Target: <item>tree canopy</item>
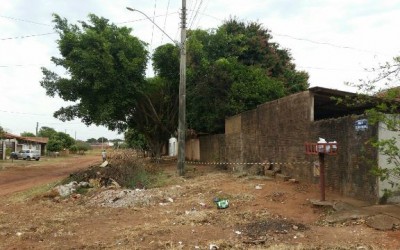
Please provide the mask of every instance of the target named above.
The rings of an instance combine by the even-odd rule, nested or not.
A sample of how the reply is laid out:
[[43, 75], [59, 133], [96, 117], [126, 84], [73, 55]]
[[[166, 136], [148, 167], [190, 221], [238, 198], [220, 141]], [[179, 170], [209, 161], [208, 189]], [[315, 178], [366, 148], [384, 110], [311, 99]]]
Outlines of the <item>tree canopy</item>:
[[[45, 68], [41, 68], [44, 76], [41, 85], [49, 96], [56, 95], [75, 104], [61, 108], [54, 113], [55, 117], [65, 121], [79, 118], [86, 124], [103, 125], [112, 130], [128, 131], [126, 136], [142, 146], [146, 144], [157, 155], [168, 138], [176, 133], [178, 120], [179, 54], [179, 45], [165, 44], [155, 49], [152, 60], [155, 76], [150, 78], [144, 78], [148, 56], [145, 43], [130, 34], [132, 30], [125, 27], [118, 27], [107, 20], [91, 14], [88, 22], [80, 21], [79, 25], [73, 24], [55, 14], [53, 22], [60, 37], [57, 42], [61, 57], [51, 59], [54, 64], [67, 70], [65, 76], [61, 76]], [[194, 30], [188, 32], [187, 99], [187, 114], [188, 127], [203, 132], [214, 133], [223, 132], [225, 117], [233, 115], [255, 107], [261, 103], [308, 88], [308, 76], [306, 72], [297, 71], [288, 50], [280, 48], [278, 44], [271, 42], [271, 34], [258, 23], [245, 23], [234, 20], [229, 20], [215, 30]]]
[[165, 60], [163, 49], [170, 51], [176, 49], [168, 45], [156, 49], [154, 55], [155, 61], [154, 65], [160, 76], [152, 79], [145, 79], [145, 73], [148, 56], [145, 43], [130, 35], [131, 29], [110, 24], [107, 19], [101, 18], [94, 15], [89, 15], [89, 24], [80, 20], [80, 26], [69, 24], [67, 20], [54, 14], [55, 29], [61, 35], [57, 43], [61, 54], [61, 58], [51, 58], [53, 63], [64, 68], [67, 72], [67, 76], [62, 77], [45, 68], [41, 68], [44, 76], [41, 85], [49, 96], [57, 95], [67, 101], [71, 101], [76, 104], [66, 107], [61, 107], [53, 116], [62, 120], [71, 120], [78, 116], [85, 124], [103, 125], [112, 130], [124, 131], [127, 127], [135, 129], [144, 135], [155, 150], [159, 153], [163, 142], [176, 129], [176, 124], [171, 125], [167, 122], [175, 119], [175, 110], [167, 111], [170, 107], [176, 109], [173, 85], [169, 80], [170, 76], [165, 77], [161, 76], [166, 72], [162, 66], [158, 67], [157, 61]]
[[75, 144], [75, 140], [69, 135], [63, 132], [58, 132], [54, 129], [49, 127], [41, 127], [38, 133], [38, 136], [42, 137], [46, 137], [50, 139], [49, 140], [47, 146], [47, 150], [54, 152], [61, 151], [61, 150], [70, 148], [71, 146]]
[[43, 126], [45, 127], [41, 127], [38, 133], [38, 136], [41, 137], [45, 137], [50, 138], [54, 136], [57, 132], [55, 129], [49, 127]]
[[303, 71], [297, 71], [288, 50], [280, 48], [279, 45], [270, 41], [272, 37], [267, 29], [263, 28], [259, 23], [252, 22], [247, 24], [232, 18], [216, 29], [207, 31], [201, 30], [193, 30], [188, 33], [188, 91], [187, 95], [188, 123], [191, 128], [204, 132], [223, 132], [225, 118], [256, 107], [258, 104], [285, 96], [308, 88], [308, 74]]
[[93, 138], [89, 138], [89, 140], [88, 138], [86, 142], [89, 143], [97, 143], [97, 139]]
[[1, 125], [0, 128], [0, 138], [2, 138], [5, 132], [3, 128], [2, 127]]
[[45, 88], [47, 95], [52, 96], [58, 95], [64, 100], [76, 103], [67, 107], [61, 107], [53, 116], [62, 120], [71, 120], [78, 116], [85, 124], [103, 125], [113, 130], [117, 129], [123, 131], [126, 127], [127, 122], [132, 119], [135, 112], [135, 104], [145, 82], [144, 78], [148, 53], [145, 48], [145, 44], [137, 38], [130, 35], [131, 29], [110, 24], [107, 19], [98, 17], [93, 14], [89, 15], [89, 22], [80, 21], [80, 26], [67, 23], [69, 22], [54, 13], [55, 30], [59, 33], [60, 38], [57, 42], [61, 54], [61, 58], [52, 57], [51, 60], [55, 65], [63, 67], [67, 72], [65, 78], [45, 68], [41, 68], [44, 76], [40, 85]]
[[27, 131], [23, 132], [19, 135], [26, 137], [35, 137], [36, 135], [35, 134], [31, 132], [25, 132]]

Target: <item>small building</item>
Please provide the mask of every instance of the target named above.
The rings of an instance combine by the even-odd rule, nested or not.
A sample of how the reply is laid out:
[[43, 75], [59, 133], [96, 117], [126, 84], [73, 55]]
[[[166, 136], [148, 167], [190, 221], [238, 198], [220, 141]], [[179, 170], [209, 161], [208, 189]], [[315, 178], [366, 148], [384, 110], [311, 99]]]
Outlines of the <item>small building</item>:
[[44, 155], [46, 150], [46, 145], [48, 142], [48, 138], [42, 137], [27, 137], [19, 136], [9, 133], [5, 133], [0, 141], [0, 158], [1, 160], [5, 160], [9, 155], [8, 154], [12, 152], [17, 152], [21, 150], [25, 150], [30, 149], [39, 150], [41, 153], [41, 155]]

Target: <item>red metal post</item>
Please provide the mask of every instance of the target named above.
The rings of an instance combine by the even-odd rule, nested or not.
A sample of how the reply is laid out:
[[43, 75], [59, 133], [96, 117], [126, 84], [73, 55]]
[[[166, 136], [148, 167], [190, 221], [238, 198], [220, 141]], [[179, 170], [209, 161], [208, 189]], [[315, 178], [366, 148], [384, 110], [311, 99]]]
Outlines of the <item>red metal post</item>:
[[319, 158], [320, 180], [320, 185], [321, 201], [325, 201], [325, 164], [324, 159], [325, 153], [319, 153]]

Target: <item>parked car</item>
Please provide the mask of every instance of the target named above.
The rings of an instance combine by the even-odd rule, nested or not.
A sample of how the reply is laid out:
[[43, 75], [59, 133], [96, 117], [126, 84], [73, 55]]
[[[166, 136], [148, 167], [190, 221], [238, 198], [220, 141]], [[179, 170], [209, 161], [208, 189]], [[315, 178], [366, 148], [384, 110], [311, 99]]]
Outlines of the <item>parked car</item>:
[[17, 153], [16, 152], [12, 152], [11, 154], [11, 158], [15, 159], [19, 159], [28, 160], [34, 159], [39, 162], [41, 155], [39, 150], [33, 150], [29, 149], [27, 150], [22, 150]]

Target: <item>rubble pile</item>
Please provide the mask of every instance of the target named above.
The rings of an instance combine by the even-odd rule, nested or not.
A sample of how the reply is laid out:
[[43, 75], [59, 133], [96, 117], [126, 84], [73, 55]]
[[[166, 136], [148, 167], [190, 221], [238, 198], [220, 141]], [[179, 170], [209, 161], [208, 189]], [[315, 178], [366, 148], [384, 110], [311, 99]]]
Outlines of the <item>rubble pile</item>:
[[118, 158], [114, 159], [110, 159], [104, 162], [100, 165], [91, 166], [87, 169], [78, 171], [72, 174], [61, 183], [66, 184], [73, 182], [88, 182], [94, 187], [108, 187], [112, 186], [130, 188], [138, 188], [142, 189], [147, 187], [150, 183], [152, 175], [157, 174], [160, 170], [149, 166], [144, 161], [137, 159], [123, 159]]
[[164, 189], [157, 188], [145, 190], [146, 189], [109, 189], [99, 193], [90, 198], [88, 202], [89, 205], [98, 205], [106, 207], [136, 207], [156, 205], [158, 204], [163, 206], [173, 202], [175, 197], [180, 197], [183, 192], [181, 186], [178, 185], [167, 188], [162, 188]]

